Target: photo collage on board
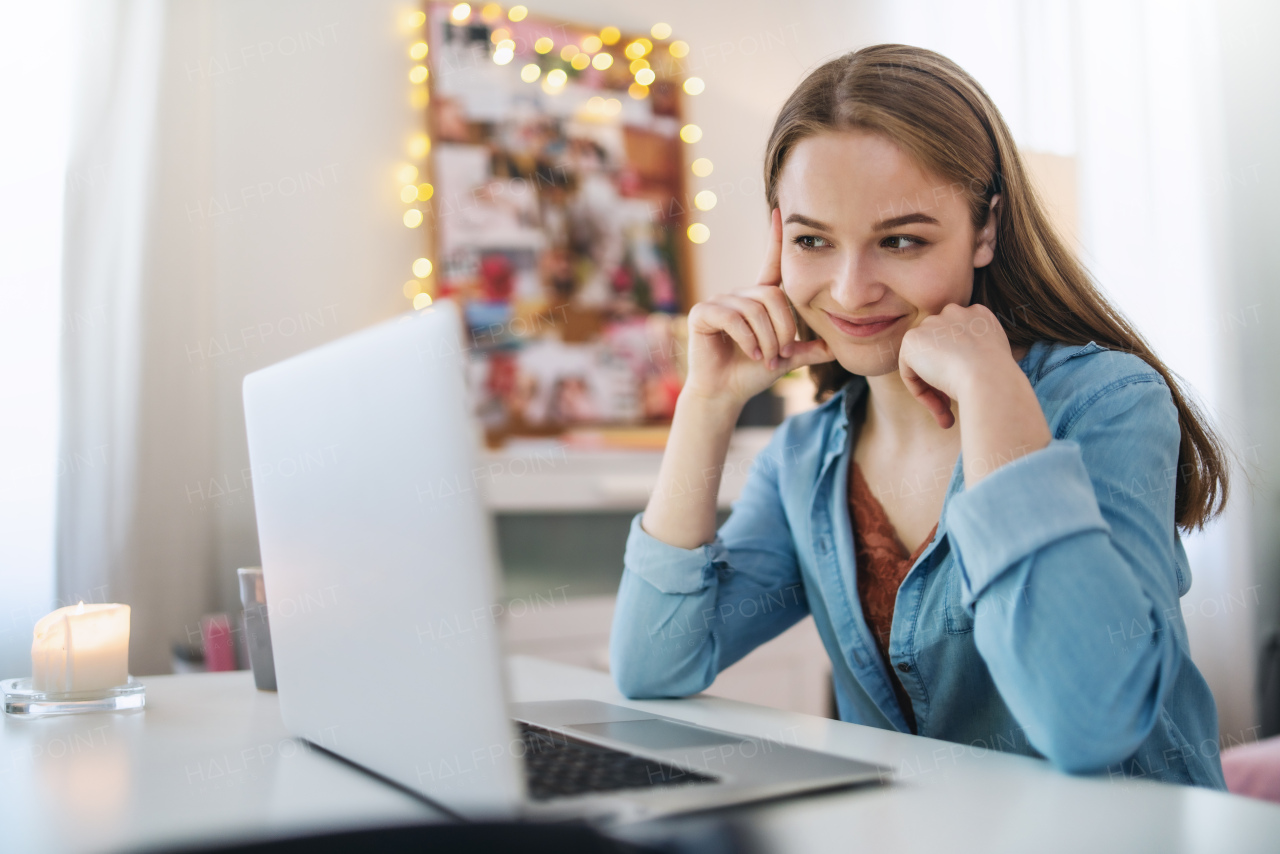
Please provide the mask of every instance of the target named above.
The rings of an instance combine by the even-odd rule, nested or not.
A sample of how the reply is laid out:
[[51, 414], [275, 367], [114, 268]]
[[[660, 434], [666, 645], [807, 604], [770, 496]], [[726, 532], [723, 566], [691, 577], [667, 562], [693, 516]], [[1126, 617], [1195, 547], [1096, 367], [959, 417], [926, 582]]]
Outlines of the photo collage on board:
[[685, 230], [689, 212], [684, 191], [679, 62], [662, 42], [527, 16], [517, 22], [500, 15], [489, 21], [474, 13], [457, 23], [450, 5], [432, 4], [430, 13], [432, 70], [429, 121], [435, 191], [432, 202], [437, 252], [436, 295], [458, 299], [471, 330], [470, 377], [478, 414], [491, 441], [514, 435], [547, 435], [578, 427], [660, 424], [671, 418], [684, 371], [684, 314], [694, 300]]

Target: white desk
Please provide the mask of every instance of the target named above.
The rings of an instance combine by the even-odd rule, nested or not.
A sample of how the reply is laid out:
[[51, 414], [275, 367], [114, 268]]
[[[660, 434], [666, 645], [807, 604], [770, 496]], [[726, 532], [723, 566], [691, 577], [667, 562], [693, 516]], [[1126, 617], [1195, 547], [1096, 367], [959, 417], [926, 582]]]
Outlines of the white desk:
[[[432, 821], [439, 816], [428, 806], [286, 736], [273, 694], [255, 691], [249, 673], [149, 677], [146, 712], [22, 721], [0, 716], [0, 848], [7, 852], [126, 851], [139, 846], [249, 837], [374, 824]], [[695, 722], [882, 763], [897, 769], [895, 784], [758, 807], [753, 811], [761, 836], [778, 851], [1031, 852], [1274, 852], [1280, 849], [1280, 807], [1214, 792], [1150, 783], [1070, 778], [1035, 760], [989, 752], [985, 755], [957, 745], [713, 698], [632, 704]], [[580, 697], [623, 703], [606, 674], [522, 657], [512, 661], [512, 690], [518, 701]]]

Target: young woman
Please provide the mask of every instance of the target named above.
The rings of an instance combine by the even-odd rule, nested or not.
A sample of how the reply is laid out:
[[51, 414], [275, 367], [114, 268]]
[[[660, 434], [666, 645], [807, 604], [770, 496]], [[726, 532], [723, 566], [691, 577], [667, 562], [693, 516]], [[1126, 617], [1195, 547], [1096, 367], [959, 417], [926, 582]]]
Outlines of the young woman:
[[[999, 112], [975, 80], [943, 56], [906, 45], [879, 45], [830, 61], [811, 74], [784, 104], [766, 148], [765, 177], [773, 229], [760, 284], [702, 302], [689, 313], [689, 364], [655, 494], [632, 526], [610, 645], [616, 684], [631, 698], [695, 694], [755, 647], [812, 613], [832, 664], [841, 719], [973, 745], [1046, 757], [1059, 768], [1223, 788], [1213, 696], [1191, 659], [1178, 601], [1192, 583], [1177, 528], [1198, 528], [1220, 511], [1228, 491], [1222, 446], [1158, 358], [1100, 293], [1049, 224]], [[729, 439], [743, 403], [792, 369], [808, 365], [823, 405], [783, 423], [757, 461], [728, 521], [716, 532], [716, 497]]]

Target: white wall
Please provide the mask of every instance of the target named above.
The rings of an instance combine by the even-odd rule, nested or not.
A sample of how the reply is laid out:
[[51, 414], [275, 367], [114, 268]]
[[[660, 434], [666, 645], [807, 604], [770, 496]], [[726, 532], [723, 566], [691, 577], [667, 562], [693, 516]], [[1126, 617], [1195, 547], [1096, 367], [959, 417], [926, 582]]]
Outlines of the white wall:
[[[203, 56], [183, 60], [188, 72], [176, 85], [209, 98], [213, 118], [208, 155], [213, 165], [208, 199], [189, 199], [173, 211], [210, 240], [212, 277], [206, 337], [188, 342], [194, 350], [174, 354], [190, 371], [210, 376], [214, 394], [215, 464], [204, 482], [179, 485], [194, 512], [211, 514], [215, 521], [215, 598], [227, 609], [237, 605], [234, 568], [258, 563], [256, 526], [248, 490], [213, 497], [220, 483], [243, 490], [248, 463], [240, 385], [245, 373], [410, 309], [401, 291], [414, 259], [424, 254], [423, 231], [404, 227], [395, 171], [406, 160], [405, 144], [418, 127], [409, 103], [408, 46], [415, 40], [402, 23], [412, 7], [409, 3], [296, 0], [266, 4], [242, 0], [214, 4], [211, 31]], [[215, 214], [218, 202], [244, 210]]]

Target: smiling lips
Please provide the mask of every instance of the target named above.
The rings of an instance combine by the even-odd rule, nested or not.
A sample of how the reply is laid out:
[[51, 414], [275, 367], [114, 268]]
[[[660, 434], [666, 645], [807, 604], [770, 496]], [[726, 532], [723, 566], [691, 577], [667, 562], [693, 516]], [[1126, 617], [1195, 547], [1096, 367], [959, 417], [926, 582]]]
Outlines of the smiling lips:
[[850, 336], [862, 338], [873, 336], [888, 329], [906, 315], [897, 316], [885, 315], [854, 319], [843, 318], [828, 312], [824, 312], [838, 330]]

